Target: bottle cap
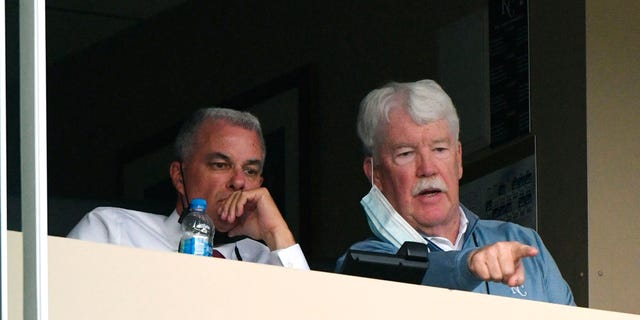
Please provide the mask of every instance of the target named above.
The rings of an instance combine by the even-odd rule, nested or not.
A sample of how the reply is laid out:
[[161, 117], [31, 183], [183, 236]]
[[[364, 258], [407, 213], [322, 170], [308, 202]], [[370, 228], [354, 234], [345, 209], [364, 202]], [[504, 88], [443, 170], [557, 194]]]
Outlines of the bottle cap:
[[205, 199], [198, 198], [194, 198], [193, 200], [192, 198], [191, 205], [190, 204], [191, 210], [204, 212], [206, 209], [207, 204]]

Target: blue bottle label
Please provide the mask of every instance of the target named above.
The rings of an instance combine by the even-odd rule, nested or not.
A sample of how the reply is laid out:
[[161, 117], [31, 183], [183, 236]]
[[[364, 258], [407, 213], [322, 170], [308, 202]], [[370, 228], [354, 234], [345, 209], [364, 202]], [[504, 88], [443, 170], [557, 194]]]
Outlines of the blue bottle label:
[[207, 237], [195, 236], [181, 241], [179, 251], [182, 253], [186, 253], [195, 255], [206, 256], [212, 256], [212, 248], [209, 242]]

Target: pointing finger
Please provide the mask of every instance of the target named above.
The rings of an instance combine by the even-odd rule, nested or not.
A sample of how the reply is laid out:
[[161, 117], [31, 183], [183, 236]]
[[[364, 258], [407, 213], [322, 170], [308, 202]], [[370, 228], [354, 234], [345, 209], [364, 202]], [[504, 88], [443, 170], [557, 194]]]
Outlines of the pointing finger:
[[512, 252], [514, 260], [514, 261], [519, 260], [522, 258], [531, 257], [532, 257], [538, 254], [538, 249], [534, 247], [522, 244], [519, 244], [519, 245], [512, 247]]

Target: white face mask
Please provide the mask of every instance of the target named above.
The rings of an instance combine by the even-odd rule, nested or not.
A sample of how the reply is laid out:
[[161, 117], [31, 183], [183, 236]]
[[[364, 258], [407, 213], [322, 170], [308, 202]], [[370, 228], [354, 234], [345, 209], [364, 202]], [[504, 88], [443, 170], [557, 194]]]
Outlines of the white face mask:
[[422, 237], [414, 228], [409, 225], [399, 213], [395, 210], [382, 193], [373, 183], [373, 158], [372, 160], [372, 187], [370, 191], [360, 202], [365, 210], [370, 228], [376, 236], [390, 243], [399, 249], [405, 241], [409, 241], [418, 242], [427, 244], [427, 240]]

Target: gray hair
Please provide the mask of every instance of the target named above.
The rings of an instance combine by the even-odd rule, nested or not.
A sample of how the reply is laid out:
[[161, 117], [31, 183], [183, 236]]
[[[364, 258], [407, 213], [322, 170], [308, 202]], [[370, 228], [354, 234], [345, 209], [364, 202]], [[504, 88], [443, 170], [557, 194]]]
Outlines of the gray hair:
[[259, 120], [255, 116], [250, 113], [226, 108], [220, 108], [215, 107], [211, 108], [204, 108], [196, 110], [183, 124], [176, 138], [174, 146], [174, 156], [176, 160], [183, 161], [192, 155], [197, 133], [204, 122], [210, 120], [223, 120], [233, 125], [241, 127], [255, 132], [260, 139], [260, 144], [263, 154], [263, 162], [266, 155], [266, 147]]
[[363, 144], [365, 155], [370, 156], [374, 154], [377, 141], [377, 135], [381, 125], [389, 122], [389, 113], [395, 107], [402, 107], [406, 109], [413, 120], [419, 124], [428, 124], [443, 119], [447, 121], [451, 132], [458, 141], [459, 137], [459, 119], [455, 108], [450, 98], [446, 93], [435, 81], [427, 79], [415, 82], [402, 83], [392, 82], [370, 92], [361, 102], [357, 122], [358, 134]]

